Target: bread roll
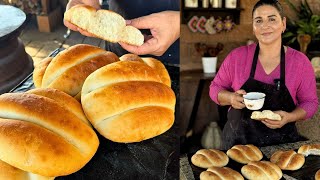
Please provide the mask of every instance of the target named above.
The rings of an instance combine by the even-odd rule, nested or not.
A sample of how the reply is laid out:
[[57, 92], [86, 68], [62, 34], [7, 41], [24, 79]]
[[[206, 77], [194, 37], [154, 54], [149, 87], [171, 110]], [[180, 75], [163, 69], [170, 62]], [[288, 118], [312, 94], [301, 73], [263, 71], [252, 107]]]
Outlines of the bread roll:
[[61, 52], [55, 57], [51, 61], [48, 59], [36, 66], [34, 72], [33, 77], [35, 84], [37, 88], [41, 87], [45, 88], [46, 87], [57, 89], [65, 92], [70, 95], [74, 97], [78, 95], [80, 98], [81, 89], [84, 82], [88, 75], [103, 66], [120, 60], [114, 53], [106, 51], [97, 47], [89, 45], [84, 44], [80, 44], [71, 47]]
[[90, 121], [100, 134], [112, 141], [124, 143], [137, 142], [154, 137], [163, 133], [169, 129], [173, 125], [174, 119], [175, 100], [175, 95], [171, 88], [163, 82], [163, 79], [157, 71], [144, 62], [136, 61], [119, 61], [103, 67], [91, 74], [86, 80], [83, 86], [81, 100], [84, 111]]
[[309, 155], [318, 155], [319, 157], [320, 153], [320, 144], [313, 144], [309, 145], [303, 145], [298, 149], [298, 153], [301, 154], [302, 154], [307, 157]]
[[140, 31], [136, 28], [132, 26], [127, 26], [124, 18], [120, 15], [112, 11], [108, 10], [97, 10], [90, 6], [86, 5], [76, 5], [71, 8], [65, 12], [64, 16], [64, 20], [65, 20], [94, 35], [104, 40], [116, 43], [117, 42], [124, 42], [129, 44], [138, 46], [142, 45], [144, 41], [144, 37]]
[[258, 180], [256, 179], [263, 180], [277, 180], [281, 179], [282, 175], [282, 172], [280, 168], [276, 165], [270, 162], [266, 161], [251, 161], [246, 165], [241, 168], [241, 172], [243, 176], [249, 180]]
[[301, 168], [305, 162], [305, 159], [303, 155], [299, 154], [292, 150], [288, 151], [283, 151], [279, 150], [281, 151], [277, 151], [271, 156], [270, 161], [275, 164], [283, 170], [297, 170]]
[[223, 152], [218, 150], [212, 149], [203, 149], [199, 150], [192, 156], [191, 161], [194, 165], [202, 168], [217, 167], [222, 167], [228, 164], [229, 159], [227, 155]]
[[315, 176], [315, 180], [320, 180], [320, 169], [316, 172]]
[[35, 174], [18, 169], [0, 160], [0, 180], [52, 180], [56, 177], [46, 177]]
[[267, 110], [263, 110], [262, 112], [258, 111], [256, 111], [252, 112], [251, 119], [258, 120], [268, 119], [272, 120], [276, 120], [280, 121], [281, 120], [281, 116], [278, 114], [271, 112], [273, 111]]
[[230, 168], [226, 167], [212, 167], [204, 171], [200, 174], [200, 180], [244, 180], [243, 176], [238, 172]]
[[65, 93], [55, 89], [38, 89], [23, 93], [7, 93], [0, 96], [0, 159], [8, 164], [24, 171], [29, 172], [43, 176], [52, 177], [68, 175], [77, 171], [83, 167], [93, 156], [97, 150], [99, 143], [98, 137], [88, 123], [82, 111], [79, 103], [71, 97]]
[[227, 151], [227, 155], [232, 159], [240, 163], [245, 164], [246, 164], [251, 161], [260, 161], [263, 157], [262, 153], [256, 146], [252, 145], [248, 144], [250, 145], [236, 145]]

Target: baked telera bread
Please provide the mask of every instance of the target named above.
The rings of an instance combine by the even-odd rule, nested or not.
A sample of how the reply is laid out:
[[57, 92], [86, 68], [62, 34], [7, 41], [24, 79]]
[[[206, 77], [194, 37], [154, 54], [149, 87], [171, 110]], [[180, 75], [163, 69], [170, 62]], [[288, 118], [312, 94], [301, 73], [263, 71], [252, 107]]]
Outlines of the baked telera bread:
[[302, 154], [307, 157], [309, 155], [318, 155], [319, 157], [320, 153], [320, 144], [312, 144], [308, 145], [303, 145], [298, 149], [298, 153], [301, 154]]
[[280, 121], [281, 120], [281, 116], [278, 114], [271, 112], [273, 111], [267, 110], [263, 110], [262, 112], [258, 111], [256, 111], [252, 112], [251, 119], [258, 120], [268, 119], [272, 120], [276, 120]]
[[61, 52], [55, 57], [53, 59], [49, 58], [44, 59], [44, 61], [39, 63], [35, 68], [33, 76], [34, 82], [37, 88], [41, 87], [45, 88], [45, 87], [57, 89], [63, 91], [79, 100], [81, 96], [81, 89], [84, 82], [88, 75], [103, 66], [114, 62], [119, 61], [119, 58], [113, 53], [91, 45], [83, 44], [78, 44], [67, 49]]
[[99, 143], [98, 137], [89, 124], [82, 110], [79, 102], [67, 94], [55, 89], [40, 89], [42, 88], [29, 91], [25, 93], [7, 93], [0, 96], [0, 159], [10, 165], [27, 172], [49, 177], [64, 176], [75, 172], [82, 168], [93, 156], [97, 150]]
[[315, 180], [320, 180], [320, 169], [316, 172], [315, 176]]
[[228, 156], [223, 152], [218, 150], [212, 149], [203, 149], [199, 150], [191, 157], [191, 161], [194, 165], [202, 168], [217, 167], [222, 167], [228, 164], [229, 160]]
[[251, 161], [246, 165], [241, 168], [241, 172], [243, 176], [249, 180], [258, 180], [256, 179], [263, 180], [279, 180], [282, 176], [282, 172], [280, 168], [276, 165], [268, 161]]
[[277, 151], [271, 156], [270, 161], [275, 164], [283, 170], [297, 170], [301, 168], [305, 162], [305, 159], [303, 155], [299, 154], [292, 150], [287, 151], [283, 151], [279, 150], [280, 151]]
[[129, 44], [138, 46], [142, 45], [144, 41], [144, 37], [140, 31], [136, 28], [132, 26], [127, 26], [124, 18], [120, 15], [112, 11], [108, 10], [97, 10], [90, 6], [86, 5], [76, 5], [71, 8], [65, 12], [64, 16], [64, 20], [65, 20], [94, 35], [107, 41], [114, 42], [114, 43], [119, 42], [124, 42]]
[[200, 174], [200, 180], [244, 180], [243, 176], [238, 172], [230, 168], [226, 167], [212, 167], [204, 171]]
[[35, 174], [21, 170], [6, 163], [0, 160], [0, 179], [3, 180], [52, 180], [55, 178], [53, 177], [46, 177]]
[[[132, 60], [125, 60], [121, 57], [121, 61], [106, 65], [88, 76], [83, 85], [81, 96], [81, 102], [85, 113], [92, 124], [98, 131], [98, 132], [111, 141], [124, 143], [137, 142], [154, 137], [163, 133], [169, 129], [173, 125], [174, 119], [174, 114], [176, 98], [174, 93], [170, 87], [170, 78], [168, 73], [159, 73], [159, 69], [155, 69], [144, 62]], [[151, 61], [158, 61], [154, 59], [148, 59]], [[163, 65], [162, 71], [166, 71]], [[154, 64], [161, 63], [159, 61]]]
[[245, 164], [246, 164], [251, 161], [260, 161], [263, 157], [262, 152], [255, 146], [250, 144], [248, 145], [236, 145], [227, 151], [227, 155], [232, 159], [240, 163]]

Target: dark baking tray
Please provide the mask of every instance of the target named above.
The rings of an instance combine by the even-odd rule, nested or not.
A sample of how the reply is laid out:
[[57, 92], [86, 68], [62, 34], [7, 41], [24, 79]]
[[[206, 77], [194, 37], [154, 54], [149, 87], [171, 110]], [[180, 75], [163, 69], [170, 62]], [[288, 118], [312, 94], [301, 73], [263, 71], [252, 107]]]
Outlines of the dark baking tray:
[[[178, 125], [176, 122], [178, 121], [177, 113], [179, 109], [179, 68], [177, 67], [165, 65], [170, 75], [172, 82], [172, 88], [176, 94], [177, 100], [176, 107], [175, 122], [172, 128], [163, 134], [154, 138], [137, 143], [131, 143], [127, 144], [121, 143], [116, 143], [108, 140], [97, 133], [100, 143], [98, 150], [94, 156], [83, 168], [76, 172], [67, 176], [57, 177], [56, 180], [114, 180], [131, 179], [138, 180], [175, 179], [179, 179], [179, 148]], [[22, 82], [9, 92], [23, 92], [35, 88], [32, 79], [32, 74], [28, 75]], [[49, 55], [52, 57], [59, 53], [62, 49], [57, 49]], [[65, 163], [69, 163], [67, 158]]]
[[[282, 173], [294, 178], [298, 180], [314, 180], [314, 178], [316, 171], [320, 169], [320, 156], [315, 156], [311, 155], [307, 157], [306, 157], [304, 165], [298, 170], [294, 171], [282, 170]], [[199, 180], [201, 172], [205, 171], [206, 169], [198, 167], [192, 164], [191, 159], [191, 158], [194, 153], [190, 154], [188, 154], [188, 161], [194, 174], [195, 180]], [[241, 169], [244, 165], [237, 162], [229, 158], [229, 163], [225, 166], [239, 172], [241, 175]], [[269, 159], [265, 156], [264, 155], [262, 160], [269, 161]], [[285, 179], [286, 178], [282, 177], [281, 180]], [[222, 151], [225, 152], [226, 154], [226, 151]]]

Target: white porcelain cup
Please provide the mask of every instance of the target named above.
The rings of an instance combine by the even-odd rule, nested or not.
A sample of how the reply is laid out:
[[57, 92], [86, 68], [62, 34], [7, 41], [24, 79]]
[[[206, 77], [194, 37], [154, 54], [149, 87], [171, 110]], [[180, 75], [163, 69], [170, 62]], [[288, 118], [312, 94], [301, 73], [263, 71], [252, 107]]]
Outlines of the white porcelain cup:
[[216, 72], [217, 58], [218, 57], [202, 57], [202, 61], [203, 69], [204, 73], [214, 73]]
[[256, 92], [250, 92], [245, 95], [243, 95], [244, 101], [244, 103], [248, 109], [253, 110], [258, 110], [262, 108], [264, 104], [265, 98], [266, 95], [264, 93]]

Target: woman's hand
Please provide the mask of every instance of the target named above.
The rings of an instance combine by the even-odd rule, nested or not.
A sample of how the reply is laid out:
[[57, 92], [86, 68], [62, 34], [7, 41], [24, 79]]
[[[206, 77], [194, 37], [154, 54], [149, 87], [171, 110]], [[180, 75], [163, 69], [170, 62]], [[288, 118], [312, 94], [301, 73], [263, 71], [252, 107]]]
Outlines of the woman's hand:
[[149, 54], [157, 56], [163, 55], [170, 46], [179, 38], [180, 34], [180, 15], [179, 11], [164, 11], [162, 12], [156, 13], [134, 19], [127, 21], [127, 25], [133, 26], [139, 29], [150, 29], [151, 35], [145, 38], [145, 42], [141, 46], [137, 46], [129, 45], [125, 43], [119, 43], [123, 48], [132, 53], [139, 55]]
[[283, 111], [276, 111], [273, 113], [279, 114], [281, 116], [281, 120], [280, 121], [267, 119], [260, 121], [263, 123], [268, 127], [272, 129], [275, 129], [283, 127], [284, 125], [288, 123], [293, 121], [293, 119], [290, 113]]
[[243, 95], [247, 94], [246, 93], [245, 90], [239, 89], [241, 90], [238, 90], [231, 95], [230, 98], [230, 102], [231, 106], [235, 109], [243, 109], [245, 106], [244, 102], [242, 101], [244, 101], [243, 98], [244, 100]]

